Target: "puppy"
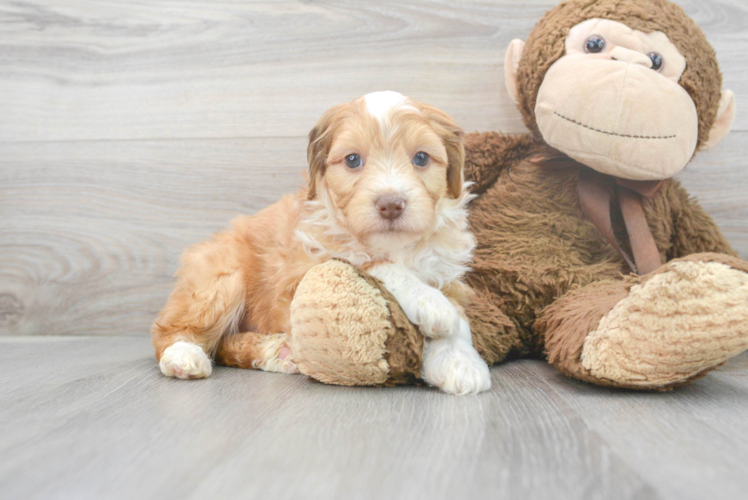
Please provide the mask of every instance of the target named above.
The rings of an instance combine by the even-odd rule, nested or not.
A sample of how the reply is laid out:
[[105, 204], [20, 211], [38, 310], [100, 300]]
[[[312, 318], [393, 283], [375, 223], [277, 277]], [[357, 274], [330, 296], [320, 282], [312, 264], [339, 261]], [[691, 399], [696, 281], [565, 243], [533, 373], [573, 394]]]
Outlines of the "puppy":
[[297, 373], [290, 350], [290, 306], [297, 284], [311, 267], [333, 258], [343, 258], [381, 280], [425, 338], [422, 376], [428, 383], [452, 394], [472, 394], [490, 388], [489, 370], [472, 345], [471, 332], [460, 305], [469, 293], [460, 280], [469, 267], [475, 242], [467, 226], [467, 204], [471, 198], [463, 186], [463, 133], [446, 113], [393, 92], [375, 92], [328, 110], [311, 131], [308, 144], [309, 187], [253, 215], [236, 217], [230, 229], [185, 251], [177, 284], [151, 331], [162, 374], [184, 379], [208, 377], [211, 373], [211, 358], [224, 365], [288, 373]]

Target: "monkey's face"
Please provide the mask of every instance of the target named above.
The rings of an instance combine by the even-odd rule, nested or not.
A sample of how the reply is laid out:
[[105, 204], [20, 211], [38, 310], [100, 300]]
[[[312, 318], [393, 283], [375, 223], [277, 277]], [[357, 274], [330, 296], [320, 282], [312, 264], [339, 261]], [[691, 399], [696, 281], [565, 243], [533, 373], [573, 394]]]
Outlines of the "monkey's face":
[[[684, 168], [695, 152], [699, 138], [699, 116], [691, 95], [678, 83], [686, 67], [686, 59], [664, 33], [656, 31], [648, 34], [612, 20], [590, 19], [571, 28], [565, 42], [565, 54], [552, 64], [539, 87], [534, 111], [537, 126], [543, 138], [549, 145], [582, 163], [603, 173], [632, 180], [651, 180], [668, 178]], [[734, 116], [734, 100], [730, 91], [725, 91], [720, 108], [720, 117], [715, 124], [714, 144], [726, 134]], [[517, 100], [517, 88], [515, 72], [524, 43], [515, 40], [507, 53], [507, 85]], [[730, 106], [730, 113], [723, 113]]]
[[593, 19], [579, 24], [571, 29], [566, 40], [566, 54], [550, 67], [539, 90], [535, 111], [538, 128], [548, 144], [600, 172], [629, 179], [646, 180], [667, 178], [681, 170], [693, 156], [698, 140], [698, 114], [690, 95], [677, 83], [686, 66], [686, 60], [662, 32], [646, 34], [614, 21]]

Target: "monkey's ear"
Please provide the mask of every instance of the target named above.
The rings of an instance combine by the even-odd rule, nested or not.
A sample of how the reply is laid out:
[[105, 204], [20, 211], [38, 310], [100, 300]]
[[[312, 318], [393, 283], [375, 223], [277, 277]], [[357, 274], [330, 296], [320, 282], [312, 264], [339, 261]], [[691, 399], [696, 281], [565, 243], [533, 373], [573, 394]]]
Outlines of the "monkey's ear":
[[729, 133], [734, 121], [736, 113], [736, 102], [734, 94], [731, 90], [723, 90], [721, 96], [717, 117], [711, 129], [707, 140], [699, 149], [703, 151], [713, 148]]
[[525, 44], [523, 40], [519, 39], [513, 39], [507, 50], [504, 63], [505, 79], [505, 84], [510, 95], [515, 104], [519, 103], [517, 85], [517, 71]]

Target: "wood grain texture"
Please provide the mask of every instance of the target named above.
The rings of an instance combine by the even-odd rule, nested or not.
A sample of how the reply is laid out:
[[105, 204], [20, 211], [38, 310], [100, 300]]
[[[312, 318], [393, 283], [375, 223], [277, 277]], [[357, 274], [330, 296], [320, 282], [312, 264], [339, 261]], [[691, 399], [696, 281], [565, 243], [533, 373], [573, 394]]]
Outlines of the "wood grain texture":
[[161, 377], [146, 337], [0, 338], [0, 377], [7, 382], [0, 387], [0, 498], [148, 499], [153, 498], [291, 499], [298, 498], [362, 499], [377, 498], [492, 498], [719, 499], [740, 498], [748, 485], [746, 403], [748, 399], [748, 356], [744, 355], [689, 388], [666, 394], [613, 391], [568, 380], [545, 363], [527, 360], [507, 363], [492, 369], [493, 390], [476, 397], [451, 397], [428, 388], [350, 388], [327, 386], [294, 376], [218, 367], [209, 380], [182, 381]]
[[[575, 412], [646, 482], [654, 481], [659, 485], [658, 491], [664, 498], [742, 498], [746, 496], [746, 485], [735, 479], [748, 473], [748, 448], [743, 437], [748, 430], [748, 422], [742, 417], [748, 410], [748, 400], [745, 396], [748, 389], [748, 355], [744, 354], [699, 382], [679, 390], [674, 394], [652, 394], [645, 398], [639, 393], [615, 393], [613, 398], [609, 391], [568, 380], [558, 383], [551, 378], [549, 384], [569, 406]], [[586, 395], [580, 399], [579, 390]]]
[[33, 144], [0, 144], [0, 161], [11, 168], [0, 168], [0, 331], [7, 334], [145, 334], [169, 292], [179, 256], [184, 248], [227, 226], [230, 219], [241, 213], [252, 213], [275, 201], [281, 192], [294, 190], [303, 184], [305, 139], [214, 139], [208, 149], [198, 141], [49, 142]]
[[[525, 131], [519, 115], [503, 89], [503, 53], [511, 38], [524, 37], [554, 1], [402, 1], [242, 2], [83, 0], [33, 0], [0, 3], [0, 334], [144, 334], [167, 296], [183, 248], [226, 226], [234, 215], [256, 211], [304, 183], [306, 133], [327, 107], [373, 90], [393, 88], [447, 110], [467, 130]], [[744, 173], [748, 156], [748, 117], [740, 113], [733, 134], [713, 151], [698, 155], [680, 178], [706, 207], [744, 258], [748, 256], [748, 178]], [[701, 25], [718, 52], [727, 87], [734, 89], [739, 103], [748, 100], [748, 30], [748, 4], [740, 0], [684, 0], [679, 2]]]
[[[7, 334], [145, 334], [170, 291], [179, 256], [185, 247], [226, 226], [231, 218], [241, 213], [252, 213], [275, 201], [281, 192], [293, 191], [302, 185], [306, 142], [303, 137], [211, 140], [208, 148], [199, 140], [56, 142], [0, 144], [0, 163], [10, 166], [0, 170], [0, 332]], [[699, 198], [743, 256], [748, 256], [748, 200], [745, 194], [745, 173], [732, 167], [748, 155], [744, 154], [748, 133], [736, 132], [717, 151], [700, 154], [680, 177]]]
[[730, 243], [739, 253], [743, 259], [748, 259], [748, 132], [734, 132], [726, 137], [714, 150], [698, 153], [687, 167], [676, 177], [700, 203], [720, 227]]
[[[542, 14], [557, 2], [492, 1], [414, 1], [230, 2], [122, 0], [35, 0], [2, 3], [0, 12], [3, 37], [0, 43], [0, 138], [5, 141], [304, 136], [322, 112], [333, 105], [374, 90], [394, 89], [447, 110], [467, 130], [523, 131], [520, 118], [503, 88], [503, 55], [511, 38], [525, 38]], [[748, 7], [740, 0], [681, 0], [683, 6], [703, 28], [716, 49], [725, 77], [725, 85], [748, 99], [748, 65], [744, 56], [748, 41], [745, 23]], [[735, 130], [748, 130], [748, 117], [739, 116]]]

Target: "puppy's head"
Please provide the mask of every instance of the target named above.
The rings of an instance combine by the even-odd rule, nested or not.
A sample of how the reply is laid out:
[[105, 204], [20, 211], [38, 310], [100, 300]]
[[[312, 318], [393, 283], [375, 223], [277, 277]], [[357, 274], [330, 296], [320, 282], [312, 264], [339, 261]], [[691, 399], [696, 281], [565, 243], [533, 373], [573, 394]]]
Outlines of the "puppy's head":
[[458, 198], [462, 196], [464, 155], [463, 132], [446, 113], [435, 108], [412, 100], [396, 92], [376, 92], [330, 109], [313, 128], [309, 137], [308, 156], [310, 171], [309, 199], [320, 199], [335, 211], [338, 222], [357, 239], [365, 243], [404, 241], [417, 238], [435, 228], [439, 203], [443, 198]]

